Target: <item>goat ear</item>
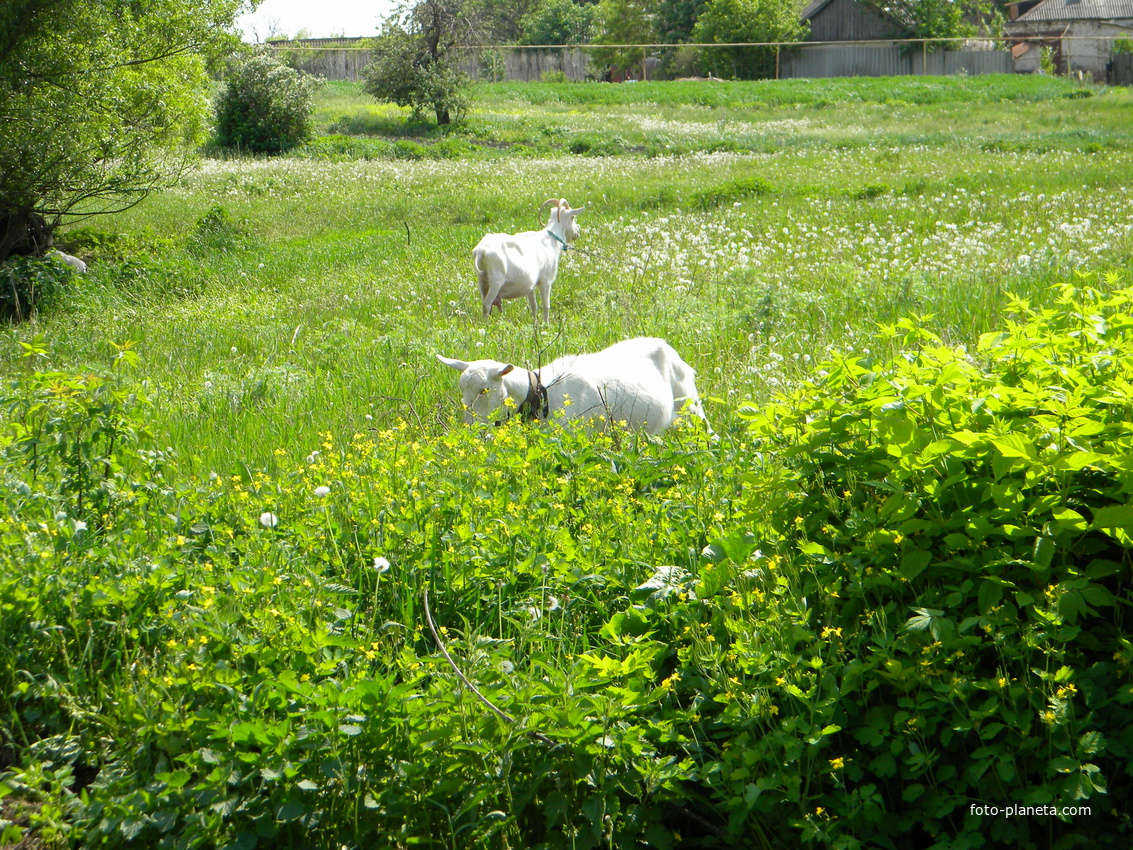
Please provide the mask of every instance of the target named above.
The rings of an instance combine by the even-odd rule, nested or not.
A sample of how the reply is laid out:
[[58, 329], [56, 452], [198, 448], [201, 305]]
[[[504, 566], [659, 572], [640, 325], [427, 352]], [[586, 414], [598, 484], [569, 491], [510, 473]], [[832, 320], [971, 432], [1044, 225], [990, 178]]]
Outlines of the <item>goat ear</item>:
[[583, 211], [586, 207], [578, 207], [580, 208], [571, 209], [567, 211], [569, 215], [573, 216]]
[[441, 363], [462, 372], [466, 370], [469, 364], [468, 362], [456, 359], [448, 358], [438, 354], [436, 356]]
[[506, 364], [497, 372], [496, 377], [501, 378], [514, 370], [514, 366], [511, 364]]

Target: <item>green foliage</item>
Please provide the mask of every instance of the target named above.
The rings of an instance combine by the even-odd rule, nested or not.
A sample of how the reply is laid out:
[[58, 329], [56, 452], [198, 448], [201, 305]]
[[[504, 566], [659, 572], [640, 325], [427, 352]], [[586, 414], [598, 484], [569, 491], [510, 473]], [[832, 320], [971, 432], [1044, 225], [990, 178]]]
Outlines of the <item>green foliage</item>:
[[[656, 646], [642, 642], [615, 663], [592, 653], [608, 611], [605, 597], [635, 582], [641, 560], [688, 559], [715, 511], [716, 495], [698, 476], [709, 457], [695, 433], [664, 447], [622, 436], [508, 427], [488, 441], [462, 429], [429, 441], [410, 439], [405, 423], [336, 445], [330, 438], [279, 476], [190, 481], [178, 474], [174, 456], [139, 441], [150, 409], [121, 393], [112, 377], [69, 378], [35, 371], [11, 386], [0, 474], [9, 482], [1, 515], [0, 631], [11, 639], [0, 662], [0, 703], [8, 730], [45, 744], [20, 748], [21, 764], [5, 780], [21, 796], [37, 782], [47, 739], [65, 734], [72, 764], [100, 768], [80, 799], [65, 783], [43, 790], [68, 819], [75, 841], [106, 846], [236, 844], [250, 847], [380, 843], [386, 840], [493, 838], [518, 846], [587, 846], [666, 834], [664, 804], [690, 766], [684, 758], [652, 763], [656, 745], [633, 720], [651, 701], [610, 690], [611, 677], [651, 693]], [[421, 620], [425, 590], [446, 648], [481, 692], [519, 720], [503, 723], [463, 689]], [[646, 529], [613, 553], [606, 543], [626, 523]], [[693, 537], [662, 531], [672, 516]], [[648, 767], [648, 782], [628, 765]], [[524, 734], [536, 729], [553, 743]]]
[[[799, 23], [797, 4], [788, 0], [708, 0], [697, 19], [693, 32], [693, 40], [699, 43], [786, 42], [802, 40], [806, 34], [806, 26]], [[774, 77], [776, 49], [772, 47], [731, 47], [703, 50], [701, 63], [717, 76], [728, 78], [750, 79]]]
[[222, 205], [214, 205], [196, 222], [189, 236], [188, 247], [190, 253], [199, 256], [228, 253], [241, 247], [247, 239], [247, 222], [243, 220], [234, 220], [229, 212]]
[[657, 15], [657, 30], [663, 43], [679, 43], [691, 41], [696, 21], [708, 0], [660, 0]]
[[[901, 353], [878, 361], [836, 355], [796, 391], [749, 415], [749, 430], [708, 445], [700, 434], [680, 431], [662, 443], [622, 434], [506, 426], [483, 436], [462, 428], [424, 439], [403, 422], [283, 460], [277, 475], [185, 477], [172, 451], [152, 449], [147, 402], [128, 393], [118, 372], [137, 361], [131, 345], [114, 345], [110, 373], [75, 377], [35, 369], [50, 354], [40, 339], [24, 346], [30, 370], [7, 386], [1, 464], [0, 713], [19, 761], [2, 779], [9, 798], [43, 801], [32, 827], [86, 846], [290, 846], [473, 841], [542, 848], [696, 844], [717, 847], [868, 846], [976, 846], [988, 834], [1005, 843], [1103, 842], [1132, 826], [1110, 803], [1129, 794], [1128, 752], [1133, 743], [1133, 648], [1127, 616], [1133, 525], [1127, 423], [1133, 415], [1133, 292], [1064, 288], [1051, 310], [1014, 303], [1019, 319], [980, 340], [978, 360], [905, 319], [884, 330]], [[1091, 816], [990, 817], [972, 805], [1092, 806]], [[505, 716], [489, 710], [452, 668], [441, 647], [465, 678]], [[73, 776], [98, 771], [79, 795]]]
[[[597, 25], [600, 34], [593, 41], [597, 44], [624, 45], [655, 44], [657, 40], [654, 24], [655, 3], [650, 0], [599, 0], [597, 7]], [[643, 55], [641, 48], [633, 47], [625, 48], [611, 47], [590, 51], [596, 63], [603, 66], [611, 65], [624, 70], [634, 68], [640, 72]]]
[[312, 97], [316, 82], [312, 77], [287, 66], [266, 52], [255, 52], [235, 62], [216, 101], [216, 140], [219, 145], [256, 153], [280, 153], [299, 146], [312, 135]]
[[572, 0], [543, 0], [521, 19], [521, 32], [520, 37], [523, 43], [536, 45], [553, 44], [561, 45], [586, 44], [592, 40], [594, 23], [597, 9], [595, 5], [577, 3]]
[[363, 70], [365, 91], [376, 99], [412, 108], [414, 117], [419, 117], [427, 110], [433, 110], [438, 125], [461, 124], [468, 104], [469, 77], [455, 66], [458, 53], [452, 49], [468, 41], [464, 0], [421, 0], [415, 6], [402, 8], [398, 17], [388, 19], [381, 35], [370, 44], [375, 59]]
[[11, 322], [21, 322], [34, 316], [41, 308], [49, 305], [52, 298], [59, 294], [74, 274], [71, 268], [54, 257], [38, 258], [22, 256], [13, 256], [0, 266], [0, 321]]
[[[842, 357], [820, 365], [819, 376], [768, 409], [750, 413], [754, 433], [787, 464], [783, 472], [755, 482], [747, 497], [763, 516], [759, 588], [804, 631], [813, 663], [780, 667], [748, 662], [779, 682], [785, 713], [780, 729], [799, 729], [816, 750], [808, 763], [794, 760], [789, 739], [762, 740], [750, 758], [760, 793], [749, 797], [753, 812], [797, 804], [800, 835], [835, 844], [849, 836], [899, 844], [926, 835], [949, 835], [953, 846], [971, 846], [985, 835], [990, 819], [973, 816], [969, 802], [1004, 800], [1028, 806], [1073, 806], [1090, 800], [1095, 812], [1129, 793], [1127, 756], [1133, 737], [1129, 595], [1131, 532], [1126, 424], [1131, 416], [1133, 292], [1064, 288], [1055, 307], [1039, 311], [1016, 301], [1019, 318], [1001, 332], [981, 336], [977, 361], [962, 347], [948, 347], [913, 321], [902, 320], [884, 331], [904, 348], [901, 356], [880, 363]], [[996, 840], [1055, 842], [1090, 834], [1101, 840], [1116, 826], [1105, 818], [994, 821]], [[794, 771], [767, 772], [784, 755], [791, 764], [806, 764], [802, 797]], [[726, 776], [736, 763], [726, 757], [720, 771]]]
[[206, 60], [232, 44], [228, 29], [240, 4], [237, 0], [159, 0], [142, 4], [128, 0], [91, 3], [79, 0], [15, 0], [0, 7], [0, 199], [0, 261], [4, 260], [31, 212], [40, 213], [52, 227], [72, 210], [114, 212], [129, 207], [155, 188], [171, 185], [184, 171], [204, 133], [208, 107], [199, 94], [207, 88]]
[[[991, 0], [866, 0], [872, 6], [901, 28], [899, 35], [906, 38], [931, 39], [954, 39], [979, 35], [988, 36], [997, 36], [1001, 34], [1005, 20], [1003, 12]], [[935, 46], [946, 47], [956, 47], [948, 42], [940, 42]]]

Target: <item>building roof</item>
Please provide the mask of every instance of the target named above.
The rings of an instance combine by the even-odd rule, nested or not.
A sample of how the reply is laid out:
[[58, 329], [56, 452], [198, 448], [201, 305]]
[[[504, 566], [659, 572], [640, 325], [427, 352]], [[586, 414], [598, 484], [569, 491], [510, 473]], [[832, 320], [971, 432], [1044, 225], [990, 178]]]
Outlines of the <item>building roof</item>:
[[[800, 22], [804, 22], [809, 20], [815, 16], [827, 6], [834, 2], [834, 0], [812, 0], [803, 8], [799, 18]], [[872, 12], [882, 17], [887, 17], [897, 21], [897, 16], [890, 10], [864, 3], [857, 0], [856, 5], [861, 7], [865, 11]], [[1133, 0], [1126, 0], [1126, 2], [1133, 4]]]
[[1017, 22], [1026, 22], [1133, 19], [1133, 0], [1045, 0], [1015, 20]]
[[812, 0], [802, 11], [799, 18], [804, 21], [808, 20], [812, 17], [824, 7], [829, 4], [833, 0]]

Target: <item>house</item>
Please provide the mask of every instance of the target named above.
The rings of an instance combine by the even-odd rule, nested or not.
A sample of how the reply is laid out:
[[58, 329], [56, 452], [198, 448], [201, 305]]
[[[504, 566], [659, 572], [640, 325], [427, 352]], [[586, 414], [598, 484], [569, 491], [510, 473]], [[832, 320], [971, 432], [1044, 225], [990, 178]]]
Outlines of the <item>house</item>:
[[1111, 66], [1113, 38], [1133, 38], [1133, 0], [1045, 0], [1008, 23], [1004, 29], [1011, 42], [1016, 71], [1022, 73], [1039, 72], [1043, 48], [1050, 48], [1057, 72], [1089, 74], [1099, 81], [1107, 80]]
[[800, 14], [800, 21], [810, 24], [809, 42], [823, 42], [882, 40], [901, 37], [908, 27], [890, 14], [858, 0], [813, 0]]

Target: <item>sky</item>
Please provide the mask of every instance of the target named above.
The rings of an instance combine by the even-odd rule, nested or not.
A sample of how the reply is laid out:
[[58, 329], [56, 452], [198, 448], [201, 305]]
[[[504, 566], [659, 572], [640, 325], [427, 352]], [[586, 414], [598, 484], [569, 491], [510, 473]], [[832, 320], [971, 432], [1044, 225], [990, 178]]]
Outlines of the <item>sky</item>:
[[303, 29], [311, 37], [351, 36], [375, 36], [379, 22], [393, 9], [394, 0], [262, 0], [255, 12], [236, 19], [246, 42], [257, 43], [276, 36], [293, 36]]

